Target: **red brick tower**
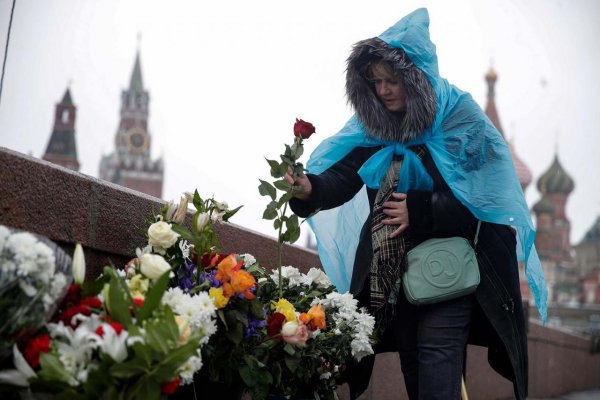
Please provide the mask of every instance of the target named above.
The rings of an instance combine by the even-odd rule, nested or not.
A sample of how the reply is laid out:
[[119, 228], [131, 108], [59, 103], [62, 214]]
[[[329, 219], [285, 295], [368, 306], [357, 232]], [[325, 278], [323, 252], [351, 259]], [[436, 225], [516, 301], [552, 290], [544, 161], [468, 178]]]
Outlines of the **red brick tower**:
[[56, 104], [54, 124], [52, 133], [45, 152], [42, 158], [45, 160], [79, 172], [80, 165], [77, 159], [77, 153], [75, 137], [75, 128], [76, 108], [73, 102], [68, 87], [61, 102]]
[[100, 164], [99, 177], [104, 179], [135, 190], [160, 198], [162, 193], [164, 170], [162, 159], [151, 160], [151, 137], [148, 131], [149, 99], [149, 93], [144, 89], [141, 70], [139, 51], [136, 55], [135, 62], [131, 77], [129, 88], [122, 92], [121, 99], [120, 121], [115, 138], [115, 152], [107, 156], [103, 156]]

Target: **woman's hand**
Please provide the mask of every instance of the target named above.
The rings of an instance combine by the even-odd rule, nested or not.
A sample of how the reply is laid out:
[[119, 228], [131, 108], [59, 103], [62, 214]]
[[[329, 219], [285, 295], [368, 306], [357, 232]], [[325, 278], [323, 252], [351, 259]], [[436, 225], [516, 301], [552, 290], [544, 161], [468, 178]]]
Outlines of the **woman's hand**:
[[406, 202], [407, 195], [404, 193], [392, 193], [392, 197], [395, 201], [388, 201], [383, 203], [384, 208], [382, 212], [390, 217], [382, 221], [383, 224], [390, 225], [399, 225], [399, 227], [390, 234], [390, 238], [396, 237], [409, 227], [409, 219], [408, 210]]
[[290, 184], [294, 186], [299, 187], [300, 190], [296, 191], [293, 196], [301, 200], [308, 200], [312, 192], [312, 186], [309, 179], [303, 173], [294, 180], [292, 176], [293, 172], [292, 168], [290, 167], [287, 172], [284, 176], [283, 179]]

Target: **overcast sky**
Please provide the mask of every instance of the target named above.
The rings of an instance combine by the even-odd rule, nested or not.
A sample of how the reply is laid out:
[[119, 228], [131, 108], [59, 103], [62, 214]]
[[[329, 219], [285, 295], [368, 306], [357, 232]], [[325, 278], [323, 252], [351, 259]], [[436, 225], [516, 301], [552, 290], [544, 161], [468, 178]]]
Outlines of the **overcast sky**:
[[[557, 151], [562, 165], [576, 183], [567, 205], [567, 215], [571, 222], [571, 239], [576, 245], [600, 214], [600, 16], [599, 0], [378, 1], [370, 0], [323, 1], [241, 0], [230, 1], [76, 0], [17, 0], [12, 29], [0, 108], [0, 145], [41, 158], [52, 130], [54, 108], [70, 84], [72, 98], [77, 107], [76, 134], [81, 172], [97, 177], [100, 157], [113, 151], [119, 119], [120, 92], [128, 87], [136, 52], [140, 48], [144, 84], [151, 97], [149, 123], [154, 157], [164, 157], [166, 174], [163, 193], [165, 200], [178, 198], [182, 192], [197, 188], [203, 196], [213, 195], [233, 206], [246, 205], [231, 222], [274, 236], [270, 222], [260, 220], [267, 199], [257, 193], [258, 178], [270, 178], [264, 157], [276, 158], [292, 140], [292, 126], [296, 117], [313, 122], [318, 133], [305, 143], [308, 154], [323, 139], [337, 132], [352, 114], [344, 95], [345, 61], [354, 42], [377, 35], [406, 14], [421, 6], [429, 8], [431, 37], [437, 47], [441, 75], [460, 88], [470, 92], [483, 108], [487, 92], [484, 76], [492, 64], [498, 75], [496, 102], [505, 133], [534, 174], [534, 183], [525, 191], [530, 208], [540, 198], [535, 182], [550, 166]], [[0, 56], [4, 51], [12, 0], [0, 0]]]

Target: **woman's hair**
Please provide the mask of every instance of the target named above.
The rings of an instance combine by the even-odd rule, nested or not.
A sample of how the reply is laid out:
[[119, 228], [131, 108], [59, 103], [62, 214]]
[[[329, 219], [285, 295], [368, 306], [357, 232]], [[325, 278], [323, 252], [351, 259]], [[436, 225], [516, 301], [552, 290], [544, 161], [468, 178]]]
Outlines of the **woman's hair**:
[[[435, 91], [424, 73], [415, 65], [401, 48], [393, 47], [378, 38], [373, 38], [356, 43], [348, 59], [346, 78], [346, 91], [349, 103], [353, 106], [359, 119], [364, 126], [368, 135], [382, 139], [398, 141], [404, 143], [417, 138], [428, 128], [433, 124], [437, 108]], [[402, 82], [406, 96], [406, 111], [401, 113], [395, 113], [388, 110], [378, 98], [373, 88], [372, 79], [372, 69], [377, 64], [389, 69]]]

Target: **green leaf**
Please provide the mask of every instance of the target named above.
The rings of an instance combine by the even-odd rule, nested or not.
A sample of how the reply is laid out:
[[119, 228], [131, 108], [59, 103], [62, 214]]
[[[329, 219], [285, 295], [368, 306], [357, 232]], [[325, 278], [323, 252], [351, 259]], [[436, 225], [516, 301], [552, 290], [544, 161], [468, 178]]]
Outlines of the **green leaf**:
[[255, 371], [252, 367], [245, 365], [246, 366], [242, 366], [239, 370], [239, 373], [246, 386], [251, 387], [255, 386], [257, 382], [257, 379]]
[[204, 202], [200, 196], [197, 189], [194, 191], [193, 200], [193, 204], [197, 211], [204, 211]]
[[171, 380], [174, 378], [174, 374], [185, 361], [187, 361], [190, 356], [195, 355], [199, 346], [199, 337], [195, 336], [190, 337], [188, 342], [172, 350], [160, 360], [152, 373], [156, 378], [158, 382], [162, 382]]
[[287, 191], [291, 190], [292, 186], [290, 183], [284, 180], [278, 180], [273, 183], [276, 188], [283, 191]]
[[131, 313], [129, 307], [133, 305], [133, 301], [126, 301], [131, 299], [127, 288], [121, 277], [111, 268], [105, 268], [104, 270], [105, 274], [110, 275], [109, 290], [108, 307], [111, 318], [127, 327], [132, 324]]
[[147, 372], [147, 366], [144, 360], [137, 358], [135, 358], [127, 362], [114, 364], [110, 369], [111, 375], [117, 378], [122, 378], [126, 379], [131, 378], [138, 375], [142, 375]]
[[265, 158], [269, 165], [272, 169], [277, 169], [279, 167], [279, 163], [275, 160], [272, 160]]
[[178, 224], [173, 223], [172, 222], [171, 227], [172, 230], [180, 235], [182, 239], [193, 241], [194, 237], [190, 231], [186, 228], [185, 227]]
[[295, 160], [288, 155], [282, 155], [281, 158], [284, 163], [287, 164], [286, 169], [287, 171], [287, 166], [291, 166], [295, 164]]
[[[290, 146], [286, 144], [285, 145], [285, 151], [283, 156], [281, 157], [291, 157], [292, 155], [292, 150]], [[290, 165], [294, 163], [292, 162], [288, 163], [290, 164]]]
[[291, 147], [291, 157], [295, 158], [294, 159], [294, 160], [298, 160], [302, 155], [304, 151], [302, 143], [298, 142], [294, 142], [294, 143]]
[[299, 239], [301, 231], [299, 228], [296, 228], [296, 229], [288, 231], [288, 240], [287, 238], [288, 243], [292, 244], [296, 242]]
[[243, 205], [231, 210], [229, 210], [222, 216], [222, 220], [226, 222], [234, 215], [243, 207]]
[[258, 186], [260, 195], [265, 196], [269, 196], [273, 200], [275, 200], [276, 196], [276, 191], [275, 187], [268, 182], [259, 179], [260, 183], [259, 188]]
[[238, 321], [233, 322], [232, 324], [230, 320], [229, 327], [230, 328], [226, 331], [226, 335], [229, 340], [237, 345], [239, 345], [243, 339], [243, 328], [242, 324]]
[[[284, 194], [278, 201], [278, 208], [279, 208], [285, 204], [287, 202], [293, 197], [295, 192], [298, 192], [293, 190]], [[295, 186], [291, 189], [296, 188], [299, 186]]]
[[277, 212], [277, 204], [274, 200], [267, 205], [267, 206], [263, 214], [263, 219], [270, 220], [271, 220], [277, 217], [278, 213]]
[[293, 373], [294, 372], [298, 369], [299, 364], [299, 360], [294, 358], [288, 358], [287, 356], [284, 360], [287, 368]]
[[93, 281], [85, 282], [82, 285], [82, 295], [81, 293], [82, 298], [93, 297], [97, 296], [102, 290], [105, 284], [109, 282], [109, 277], [104, 275]]
[[282, 225], [282, 221], [279, 219], [275, 219], [273, 225], [275, 230], [278, 230]]
[[286, 343], [283, 348], [284, 352], [290, 355], [294, 355], [296, 352], [296, 351], [292, 344]]
[[68, 383], [71, 377], [69, 373], [65, 369], [58, 357], [50, 353], [42, 353], [40, 356], [40, 361], [41, 369], [38, 373], [38, 377], [46, 381], [56, 381]]
[[161, 275], [158, 279], [150, 289], [147, 294], [141, 307], [138, 314], [138, 320], [143, 321], [147, 319], [151, 316], [153, 311], [159, 307], [162, 298], [168, 285], [169, 281], [169, 275], [171, 271], [168, 271]]

